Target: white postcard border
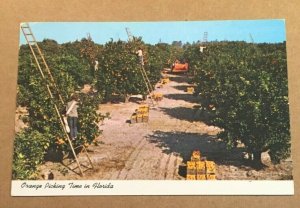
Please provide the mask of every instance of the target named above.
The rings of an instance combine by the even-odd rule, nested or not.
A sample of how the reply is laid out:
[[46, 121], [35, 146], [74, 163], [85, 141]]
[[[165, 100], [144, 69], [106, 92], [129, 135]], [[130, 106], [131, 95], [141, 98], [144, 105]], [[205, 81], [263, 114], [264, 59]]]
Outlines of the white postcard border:
[[94, 195], [170, 195], [294, 195], [294, 184], [293, 180], [288, 180], [272, 181], [268, 180], [264, 181], [247, 181], [243, 180], [231, 181], [227, 180], [221, 181], [181, 181], [149, 180], [67, 180], [27, 180], [23, 181], [17, 180], [13, 180], [12, 183], [11, 196], [72, 196], [79, 195], [83, 196]]

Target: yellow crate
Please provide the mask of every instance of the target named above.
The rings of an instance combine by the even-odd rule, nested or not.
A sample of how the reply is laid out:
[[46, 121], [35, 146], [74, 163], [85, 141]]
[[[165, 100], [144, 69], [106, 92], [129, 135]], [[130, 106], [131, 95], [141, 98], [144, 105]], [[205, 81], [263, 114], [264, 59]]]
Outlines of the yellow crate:
[[191, 160], [191, 161], [196, 162], [201, 160], [198, 158], [194, 158], [192, 155]]
[[132, 115], [130, 120], [132, 124], [133, 123], [136, 123], [137, 121], [137, 116], [136, 115]]
[[163, 94], [161, 93], [154, 93], [153, 92], [152, 97], [154, 100], [158, 101], [162, 100], [163, 96]]
[[138, 111], [143, 112], [149, 112], [149, 108], [147, 107], [139, 107]]
[[200, 161], [201, 155], [201, 154], [199, 150], [194, 150], [192, 153], [192, 158], [197, 159], [199, 159]]
[[205, 161], [206, 168], [206, 172], [209, 173], [215, 173], [216, 171], [215, 163], [212, 161]]
[[149, 110], [149, 105], [140, 105], [139, 108], [148, 108]]
[[196, 179], [199, 180], [206, 180], [206, 175], [204, 174], [200, 174], [196, 176]]
[[143, 122], [148, 122], [149, 120], [149, 115], [148, 114], [144, 114], [142, 118]]
[[186, 174], [189, 175], [196, 175], [197, 173], [196, 169], [187, 169], [187, 170]]
[[207, 179], [208, 180], [216, 180], [216, 175], [212, 174], [208, 174], [206, 175]]
[[193, 94], [195, 92], [194, 87], [187, 87], [187, 92], [191, 94]]
[[187, 169], [196, 169], [196, 165], [195, 162], [189, 161], [187, 161]]
[[205, 171], [205, 161], [196, 161], [195, 164], [197, 170], [201, 170]]
[[153, 96], [156, 97], [162, 97], [164, 95], [161, 93], [153, 93]]
[[144, 115], [142, 114], [146, 113], [146, 111], [139, 109], [136, 110], [137, 115]]
[[168, 84], [170, 82], [169, 78], [163, 78], [161, 81], [162, 84]]
[[137, 114], [137, 123], [141, 123], [143, 120], [143, 114]]
[[186, 175], [186, 180], [196, 180], [196, 175]]
[[149, 109], [145, 108], [139, 108], [137, 111], [137, 113], [144, 114], [149, 112]]
[[140, 114], [143, 116], [149, 116], [149, 112], [144, 112]]

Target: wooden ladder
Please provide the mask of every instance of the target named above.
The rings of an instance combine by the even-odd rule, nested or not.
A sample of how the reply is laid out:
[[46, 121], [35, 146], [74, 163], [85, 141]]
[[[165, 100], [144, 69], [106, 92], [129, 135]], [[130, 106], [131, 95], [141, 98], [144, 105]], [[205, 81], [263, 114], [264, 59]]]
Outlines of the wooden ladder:
[[[38, 69], [46, 85], [48, 93], [50, 97], [58, 118], [60, 122], [62, 129], [72, 151], [72, 153], [77, 164], [77, 167], [80, 171], [80, 175], [84, 177], [84, 172], [88, 169], [94, 169], [92, 162], [84, 145], [81, 145], [77, 147], [73, 147], [73, 145], [69, 135], [67, 132], [63, 119], [63, 117], [60, 113], [58, 106], [57, 99], [63, 107], [65, 104], [62, 97], [60, 92], [53, 77], [50, 69], [47, 64], [43, 54], [39, 46], [38, 45], [36, 40], [28, 23], [21, 23], [21, 29], [28, 44], [35, 61]], [[81, 152], [83, 151], [88, 159], [90, 167], [83, 165], [80, 163], [76, 154], [75, 149], [77, 149], [82, 147]], [[82, 166], [88, 168], [83, 172]], [[70, 165], [65, 165], [68, 167]], [[71, 169], [72, 171], [75, 169]]]
[[141, 66], [140, 71], [141, 73], [145, 84], [148, 92], [149, 93], [152, 104], [154, 106], [158, 103], [153, 99], [152, 94], [154, 91], [154, 90], [153, 86], [152, 86], [150, 81], [145, 70], [143, 65], [141, 64], [140, 64]]

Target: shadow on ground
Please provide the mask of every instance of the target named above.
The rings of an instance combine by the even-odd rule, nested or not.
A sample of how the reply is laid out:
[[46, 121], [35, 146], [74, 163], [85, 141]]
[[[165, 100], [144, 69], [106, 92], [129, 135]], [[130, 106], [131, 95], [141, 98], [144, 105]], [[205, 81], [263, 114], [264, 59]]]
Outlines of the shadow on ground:
[[[220, 140], [215, 136], [204, 134], [193, 133], [179, 132], [172, 132], [156, 131], [152, 134], [147, 136], [148, 142], [156, 144], [157, 147], [161, 148], [163, 153], [170, 154], [177, 154], [183, 158], [183, 162], [185, 163], [190, 160], [191, 155], [194, 150], [200, 150], [202, 157], [206, 157], [208, 161], [209, 160], [213, 160], [216, 164], [221, 165], [232, 165], [240, 167], [244, 166], [242, 157], [244, 149], [242, 148], [235, 148], [230, 150], [226, 148], [226, 144]], [[179, 175], [185, 177], [186, 171], [185, 173], [186, 166], [181, 166], [183, 167], [179, 167]]]
[[208, 125], [211, 125], [212, 123], [211, 119], [212, 117], [208, 112], [203, 110], [199, 110], [199, 108], [191, 108], [183, 107], [165, 108], [161, 108], [163, 107], [159, 108], [166, 114], [174, 118], [181, 120], [185, 120], [190, 122], [199, 121], [203, 122]]
[[186, 75], [182, 74], [178, 74], [177, 76], [171, 76], [169, 77], [170, 81], [173, 81], [178, 83], [182, 83], [186, 82], [186, 84], [189, 80], [189, 79]]
[[187, 92], [187, 87], [189, 87], [189, 85], [179, 85], [177, 86], [173, 86], [173, 88], [180, 90], [180, 91]]
[[187, 102], [194, 103], [195, 103], [195, 104], [200, 102], [200, 98], [196, 96], [195, 96], [192, 94], [165, 94], [164, 97], [169, 99], [178, 100], [183, 100]]

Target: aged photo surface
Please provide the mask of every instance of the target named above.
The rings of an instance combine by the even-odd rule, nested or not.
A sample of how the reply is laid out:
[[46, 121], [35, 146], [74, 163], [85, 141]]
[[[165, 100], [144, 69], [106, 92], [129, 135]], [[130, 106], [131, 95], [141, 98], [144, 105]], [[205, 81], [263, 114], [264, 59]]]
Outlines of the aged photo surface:
[[285, 21], [276, 19], [264, 20], [189, 21], [179, 22], [30, 22], [20, 24], [20, 34], [17, 93], [12, 180], [293, 180], [292, 169], [288, 87]]

